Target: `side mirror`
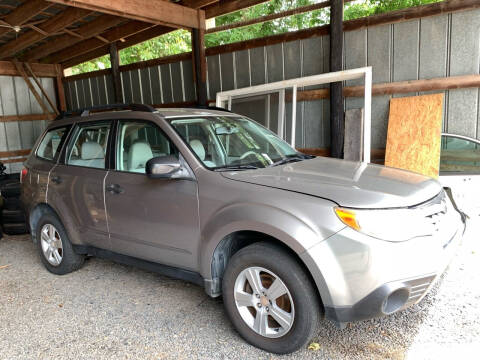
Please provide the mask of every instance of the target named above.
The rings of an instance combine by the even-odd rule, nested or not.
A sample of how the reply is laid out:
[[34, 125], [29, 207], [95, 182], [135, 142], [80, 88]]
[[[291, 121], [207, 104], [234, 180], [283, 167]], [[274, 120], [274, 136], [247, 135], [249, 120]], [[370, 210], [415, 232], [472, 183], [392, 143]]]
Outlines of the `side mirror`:
[[181, 171], [182, 167], [180, 161], [174, 156], [162, 156], [160, 157], [155, 157], [147, 161], [146, 166], [146, 174], [151, 178], [165, 178], [163, 179], [175, 178]]

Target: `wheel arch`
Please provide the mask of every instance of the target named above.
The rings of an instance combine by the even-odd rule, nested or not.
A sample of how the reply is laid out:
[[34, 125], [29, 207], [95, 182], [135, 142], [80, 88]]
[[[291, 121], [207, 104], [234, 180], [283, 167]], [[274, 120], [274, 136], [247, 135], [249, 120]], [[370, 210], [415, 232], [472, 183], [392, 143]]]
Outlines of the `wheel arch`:
[[36, 228], [39, 221], [44, 214], [51, 213], [58, 217], [62, 221], [60, 217], [53, 207], [46, 203], [38, 203], [29, 213], [28, 223], [30, 230], [32, 239], [34, 243], [37, 243], [37, 239]]
[[317, 281], [313, 278], [311, 270], [296, 251], [289, 246], [284, 242], [273, 236], [263, 232], [248, 230], [239, 230], [231, 233], [222, 238], [215, 250], [211, 259], [211, 281], [206, 281], [205, 286], [206, 292], [211, 296], [219, 296], [221, 293], [221, 285], [224, 272], [232, 256], [240, 250], [254, 243], [263, 242], [279, 247], [286, 252], [300, 265], [307, 275], [316, 292], [323, 311], [323, 306], [322, 295], [317, 285]]

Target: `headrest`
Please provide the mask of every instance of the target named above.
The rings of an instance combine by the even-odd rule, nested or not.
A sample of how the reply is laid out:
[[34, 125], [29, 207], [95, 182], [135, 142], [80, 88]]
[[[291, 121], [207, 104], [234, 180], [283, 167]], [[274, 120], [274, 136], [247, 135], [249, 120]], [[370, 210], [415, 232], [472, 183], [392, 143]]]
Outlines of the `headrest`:
[[202, 142], [196, 139], [195, 140], [191, 140], [189, 144], [193, 150], [197, 155], [200, 159], [202, 162], [205, 158], [205, 150], [203, 145]]
[[133, 143], [130, 147], [128, 154], [128, 158], [127, 163], [129, 170], [134, 170], [138, 169], [145, 168], [146, 162], [152, 158], [153, 154], [149, 143], [142, 141], [138, 141]]
[[98, 159], [102, 159], [104, 158], [104, 154], [102, 146], [96, 142], [92, 141], [88, 142], [84, 142], [81, 147], [81, 159], [85, 160]]

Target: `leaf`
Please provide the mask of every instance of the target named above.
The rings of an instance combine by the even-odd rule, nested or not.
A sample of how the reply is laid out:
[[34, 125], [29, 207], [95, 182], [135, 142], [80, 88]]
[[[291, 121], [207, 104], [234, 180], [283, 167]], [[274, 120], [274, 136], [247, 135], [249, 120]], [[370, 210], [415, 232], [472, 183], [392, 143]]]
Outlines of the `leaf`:
[[308, 350], [315, 351], [321, 350], [320, 349], [321, 347], [319, 343], [313, 342], [308, 346]]

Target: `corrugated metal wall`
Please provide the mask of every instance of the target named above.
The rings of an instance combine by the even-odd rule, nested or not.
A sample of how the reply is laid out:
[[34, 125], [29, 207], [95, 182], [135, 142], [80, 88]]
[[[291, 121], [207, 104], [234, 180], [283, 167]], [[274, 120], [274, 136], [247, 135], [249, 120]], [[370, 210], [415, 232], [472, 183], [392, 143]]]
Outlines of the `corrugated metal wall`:
[[[369, 65], [373, 66], [373, 82], [380, 83], [479, 73], [480, 61], [480, 10], [473, 10], [397, 23], [366, 28], [345, 33], [344, 69]], [[208, 73], [208, 99], [214, 99], [216, 92], [304, 76], [329, 72], [329, 36], [316, 37], [207, 57]], [[123, 72], [122, 79], [125, 100], [157, 104], [189, 101], [195, 98], [191, 60]], [[444, 130], [450, 132], [479, 138], [479, 92], [477, 88], [445, 91]], [[319, 100], [299, 103], [297, 109], [296, 143], [298, 147], [324, 147], [329, 145], [329, 100]], [[112, 90], [108, 76], [69, 82], [66, 88], [69, 107], [76, 108], [112, 101]], [[375, 96], [372, 105], [372, 148], [385, 148], [390, 96]], [[243, 104], [236, 107], [250, 113], [265, 114], [264, 108], [255, 100], [249, 105]], [[345, 103], [346, 109], [362, 107], [363, 98], [348, 98]], [[289, 123], [291, 106], [287, 104], [287, 120], [285, 136], [289, 138]], [[276, 112], [274, 99], [270, 104], [271, 115]], [[361, 84], [359, 81], [350, 81], [347, 85]]]
[[[44, 112], [33, 95], [22, 77], [0, 76], [0, 116], [16, 115], [39, 114]], [[32, 121], [24, 121], [0, 122], [0, 152], [5, 152], [31, 149], [35, 141], [45, 128], [47, 124], [47, 120], [36, 120]], [[40, 78], [40, 82], [51, 99], [55, 102], [55, 79], [51, 78]], [[7, 171], [12, 173], [19, 172], [21, 168], [21, 163], [6, 163]], [[42, 94], [32, 79], [30, 79], [39, 93]]]
[[[127, 104], [131, 102], [153, 104], [173, 103], [195, 101], [196, 96], [193, 75], [192, 60], [183, 61], [121, 72], [121, 79], [123, 91], [123, 99]], [[65, 88], [67, 103], [70, 110], [110, 103], [114, 103], [113, 87], [110, 74], [101, 76], [67, 82]]]

